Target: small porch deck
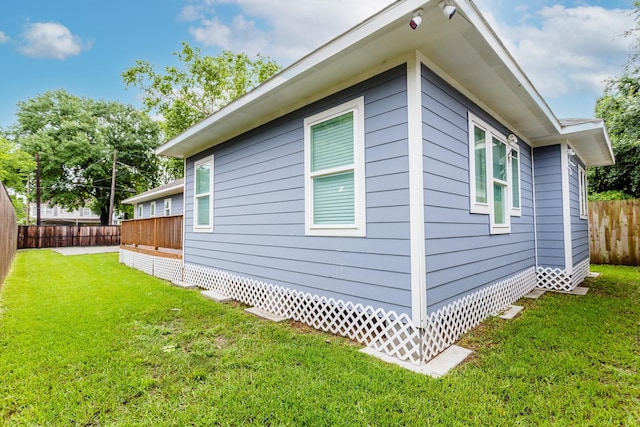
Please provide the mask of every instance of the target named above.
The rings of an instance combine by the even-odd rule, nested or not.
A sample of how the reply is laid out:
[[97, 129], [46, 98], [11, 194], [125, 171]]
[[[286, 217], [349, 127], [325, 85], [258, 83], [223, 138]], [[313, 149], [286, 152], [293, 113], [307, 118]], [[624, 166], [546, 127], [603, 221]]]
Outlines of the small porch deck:
[[127, 220], [123, 221], [121, 227], [121, 243], [120, 248], [133, 252], [149, 255], [182, 260], [183, 226], [183, 215], [168, 216], [141, 219]]

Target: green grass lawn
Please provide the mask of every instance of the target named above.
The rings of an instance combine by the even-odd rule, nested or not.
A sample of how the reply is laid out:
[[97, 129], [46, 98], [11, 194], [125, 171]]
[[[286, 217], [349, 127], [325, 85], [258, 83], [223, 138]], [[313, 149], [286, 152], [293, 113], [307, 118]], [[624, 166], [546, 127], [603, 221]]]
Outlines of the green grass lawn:
[[0, 425], [294, 425], [522, 426], [558, 425], [577, 426], [640, 426], [640, 268], [597, 266], [592, 269], [603, 273], [599, 279], [588, 279], [589, 293], [584, 297], [547, 293], [539, 300], [521, 300], [526, 309], [514, 320], [491, 319], [465, 336], [460, 344], [475, 350], [471, 358], [444, 378], [436, 379], [415, 374], [359, 353], [360, 347], [342, 338], [327, 335], [292, 322], [273, 324], [244, 313], [241, 304], [218, 304], [117, 263], [117, 253], [66, 257], [46, 250], [20, 252], [0, 294]]

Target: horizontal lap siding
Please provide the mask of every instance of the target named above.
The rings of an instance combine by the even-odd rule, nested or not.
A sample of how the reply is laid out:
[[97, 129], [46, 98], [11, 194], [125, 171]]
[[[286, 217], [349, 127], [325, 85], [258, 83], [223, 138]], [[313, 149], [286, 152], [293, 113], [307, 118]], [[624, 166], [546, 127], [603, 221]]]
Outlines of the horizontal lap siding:
[[588, 220], [580, 218], [579, 174], [578, 165], [585, 167], [575, 155], [570, 160], [571, 173], [569, 177], [570, 197], [571, 228], [572, 246], [572, 263], [575, 265], [589, 258], [589, 239]]
[[534, 149], [534, 162], [536, 181], [536, 199], [538, 246], [538, 266], [565, 269], [564, 244], [563, 208], [561, 165], [561, 150], [559, 145], [543, 147]]
[[453, 301], [535, 265], [533, 214], [533, 201], [532, 168], [530, 148], [520, 141], [522, 217], [511, 216], [511, 233], [507, 235], [490, 235], [489, 215], [470, 214], [468, 113], [473, 112], [505, 135], [511, 133], [465, 97], [436, 76], [423, 66], [422, 93], [423, 121], [425, 225], [427, 300], [429, 313]]
[[164, 216], [164, 200], [168, 198], [172, 199], [171, 204], [171, 215], [179, 215], [183, 213], [183, 193], [173, 195], [169, 196], [143, 203], [143, 218], [150, 218], [150, 207], [151, 203], [156, 202], [156, 217]]
[[[406, 66], [401, 66], [259, 128], [220, 146], [188, 159], [186, 173], [185, 262], [224, 270], [277, 285], [325, 296], [381, 307], [399, 312], [410, 312], [410, 273], [406, 85]], [[365, 153], [367, 238], [305, 236], [304, 219], [304, 159], [303, 122], [304, 118], [360, 96], [365, 96]], [[193, 233], [193, 161], [214, 154], [214, 233]]]

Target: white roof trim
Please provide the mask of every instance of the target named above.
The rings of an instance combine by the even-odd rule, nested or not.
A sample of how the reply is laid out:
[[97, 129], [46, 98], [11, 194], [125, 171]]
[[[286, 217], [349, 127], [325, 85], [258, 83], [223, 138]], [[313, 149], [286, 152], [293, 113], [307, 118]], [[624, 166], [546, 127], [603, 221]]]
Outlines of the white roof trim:
[[[477, 103], [533, 146], [544, 145], [553, 140], [560, 142], [567, 136], [580, 139], [581, 133], [564, 134], [570, 128], [562, 125], [471, 0], [457, 0], [458, 14], [450, 21], [443, 17], [437, 0], [398, 0], [375, 15], [286, 68], [264, 83], [158, 148], [157, 154], [186, 158], [198, 153], [302, 107], [343, 88], [342, 84], [367, 77], [369, 70], [378, 69], [416, 49], [426, 57], [440, 76]], [[601, 135], [588, 135], [589, 144], [598, 146], [597, 152], [605, 157], [592, 156], [592, 163], [609, 164], [612, 160], [610, 143], [603, 126], [593, 130]], [[413, 11], [420, 8], [424, 10], [423, 25], [413, 32], [408, 26]]]
[[184, 189], [184, 180], [180, 179], [175, 181], [171, 186], [166, 185], [155, 188], [123, 200], [122, 200], [121, 204], [132, 204], [132, 205], [173, 195], [183, 193]]

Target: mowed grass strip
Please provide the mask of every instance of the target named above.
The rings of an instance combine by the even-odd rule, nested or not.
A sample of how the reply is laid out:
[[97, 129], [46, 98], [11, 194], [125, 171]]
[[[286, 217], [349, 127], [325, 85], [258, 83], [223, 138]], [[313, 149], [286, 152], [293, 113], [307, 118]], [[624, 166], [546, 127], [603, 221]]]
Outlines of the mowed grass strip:
[[244, 313], [241, 304], [218, 304], [201, 297], [197, 291], [183, 290], [117, 263], [117, 253], [64, 257], [48, 250], [20, 252], [0, 293], [0, 425], [418, 425], [477, 426], [548, 425], [640, 425], [640, 269], [619, 267], [593, 267], [603, 275], [584, 284], [592, 289], [585, 297], [548, 293], [539, 300], [520, 300], [527, 308], [513, 321], [491, 319], [465, 336], [461, 344], [475, 349], [471, 360], [439, 380], [411, 373], [358, 353], [360, 347], [342, 338], [327, 335], [293, 322], [273, 324]]

